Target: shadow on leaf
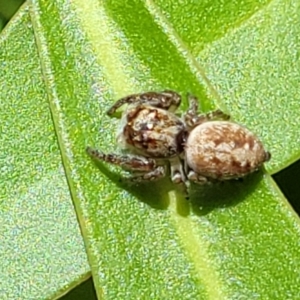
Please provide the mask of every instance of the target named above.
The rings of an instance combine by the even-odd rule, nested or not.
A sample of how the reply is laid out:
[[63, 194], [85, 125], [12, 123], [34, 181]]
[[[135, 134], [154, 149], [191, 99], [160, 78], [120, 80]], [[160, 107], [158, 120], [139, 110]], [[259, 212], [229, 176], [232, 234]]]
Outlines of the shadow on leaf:
[[263, 176], [263, 172], [259, 171], [246, 177], [242, 179], [237, 180], [233, 180], [211, 184], [212, 185], [200, 186], [192, 185], [191, 194], [191, 208], [194, 213], [199, 216], [205, 215], [215, 209], [219, 208], [223, 208], [227, 207], [234, 206], [243, 201], [254, 191], [258, 183], [262, 180]]
[[123, 178], [121, 175], [111, 171], [105, 164], [94, 160], [94, 163], [101, 172], [120, 188], [127, 191], [142, 202], [156, 209], [162, 210], [166, 210], [169, 205], [169, 201], [168, 192], [175, 188], [169, 181], [167, 177], [158, 181], [141, 183], [131, 183], [123, 182]]
[[198, 216], [205, 215], [217, 208], [223, 208], [236, 205], [246, 199], [256, 187], [258, 183], [262, 180], [263, 175], [262, 171], [252, 174], [243, 179], [214, 183], [210, 185], [202, 185], [191, 184], [190, 200], [187, 200], [181, 192], [179, 187], [173, 184], [170, 180], [168, 176], [158, 181], [139, 183], [130, 183], [122, 181], [124, 179], [121, 175], [111, 171], [105, 164], [94, 160], [94, 163], [101, 172], [120, 188], [126, 190], [140, 201], [148, 205], [153, 208], [161, 210], [166, 210], [170, 204], [169, 193], [171, 191], [175, 191], [176, 195], [176, 212], [183, 217], [187, 217], [192, 212]]

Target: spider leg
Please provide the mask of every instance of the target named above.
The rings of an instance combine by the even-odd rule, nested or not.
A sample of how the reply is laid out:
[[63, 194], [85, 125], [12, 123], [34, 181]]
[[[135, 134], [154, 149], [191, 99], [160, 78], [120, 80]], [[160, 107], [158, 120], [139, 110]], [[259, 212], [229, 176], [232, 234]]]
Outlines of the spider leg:
[[187, 175], [189, 181], [196, 183], [200, 185], [204, 185], [208, 183], [209, 183], [209, 181], [206, 177], [199, 175], [193, 171], [191, 170], [190, 170]]
[[129, 95], [129, 96], [120, 99], [106, 112], [109, 116], [113, 115], [116, 111], [119, 108], [125, 104], [146, 104], [151, 106], [160, 108], [174, 112], [177, 109], [181, 102], [181, 96], [175, 92], [170, 90], [166, 90], [161, 92], [149, 92]]
[[133, 182], [135, 183], [144, 182], [157, 180], [165, 176], [165, 168], [162, 166], [157, 166], [151, 171], [147, 172], [143, 174], [137, 175], [132, 175], [134, 176], [124, 178], [122, 181]]
[[211, 111], [211, 112], [204, 114], [198, 114], [198, 99], [194, 96], [188, 93], [188, 97], [189, 107], [187, 111], [184, 115], [184, 120], [187, 126], [191, 128], [192, 128], [204, 122], [214, 120], [227, 120], [231, 117], [220, 110]]
[[171, 159], [170, 162], [171, 178], [172, 182], [177, 183], [175, 184], [184, 183], [186, 179], [186, 177], [183, 170], [182, 164], [179, 159], [180, 158], [176, 158], [178, 157]]
[[210, 184], [215, 181], [213, 179], [205, 177], [205, 176], [197, 174], [197, 173], [190, 169], [185, 160], [184, 163], [184, 171], [186, 175], [188, 182], [193, 182], [199, 185], [203, 185]]
[[135, 155], [128, 155], [110, 154], [106, 154], [101, 151], [87, 147], [86, 151], [89, 156], [94, 159], [98, 161], [102, 161], [115, 165], [119, 166], [124, 169], [128, 171], [139, 172], [147, 172], [152, 171], [157, 167], [156, 164], [155, 160], [141, 156]]
[[126, 155], [110, 154], [106, 154], [101, 151], [88, 147], [86, 150], [89, 155], [94, 159], [98, 161], [102, 161], [119, 166], [125, 170], [130, 171], [134, 173], [132, 176], [123, 178], [122, 181], [133, 182], [137, 182], [150, 181], [156, 180], [165, 176], [165, 170], [164, 166], [157, 166], [155, 160], [141, 156], [135, 155]]
[[177, 184], [181, 186], [186, 197], [187, 199], [188, 197], [189, 191], [188, 193], [189, 186], [189, 182], [188, 182], [184, 171], [183, 164], [179, 158], [180, 157], [176, 157], [172, 159], [171, 158], [170, 163], [171, 179], [173, 183]]

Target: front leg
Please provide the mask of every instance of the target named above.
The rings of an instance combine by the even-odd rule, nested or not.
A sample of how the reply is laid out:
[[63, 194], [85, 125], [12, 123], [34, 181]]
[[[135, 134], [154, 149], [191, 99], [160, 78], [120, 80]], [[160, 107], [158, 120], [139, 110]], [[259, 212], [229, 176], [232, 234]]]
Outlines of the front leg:
[[119, 166], [125, 170], [133, 172], [133, 176], [124, 178], [125, 181], [138, 182], [147, 181], [151, 181], [156, 180], [165, 176], [165, 168], [162, 166], [157, 166], [155, 160], [141, 156], [135, 155], [126, 155], [110, 154], [106, 154], [101, 151], [87, 147], [86, 151], [90, 157], [96, 160], [105, 162]]
[[220, 110], [216, 110], [205, 114], [198, 114], [198, 104], [199, 100], [194, 96], [188, 93], [188, 97], [189, 107], [187, 111], [184, 115], [184, 120], [186, 124], [189, 128], [193, 128], [202, 123], [213, 120], [227, 120], [231, 117]]
[[106, 154], [101, 151], [87, 147], [86, 151], [89, 156], [98, 161], [102, 161], [115, 165], [119, 166], [125, 170], [129, 171], [138, 172], [146, 172], [154, 170], [156, 166], [156, 164], [155, 160], [141, 156], [135, 155], [128, 155], [110, 154]]
[[138, 175], [134, 175], [130, 177], [123, 178], [123, 180], [122, 181], [138, 183], [142, 182], [153, 181], [157, 180], [161, 178], [165, 177], [165, 168], [162, 166], [157, 166], [151, 171], [147, 172], [143, 174]]
[[106, 113], [111, 116], [115, 113], [117, 109], [125, 104], [146, 104], [155, 107], [160, 108], [171, 111], [175, 111], [180, 104], [181, 100], [181, 96], [177, 93], [169, 90], [167, 90], [160, 92], [149, 92], [129, 95], [129, 96], [119, 99]]

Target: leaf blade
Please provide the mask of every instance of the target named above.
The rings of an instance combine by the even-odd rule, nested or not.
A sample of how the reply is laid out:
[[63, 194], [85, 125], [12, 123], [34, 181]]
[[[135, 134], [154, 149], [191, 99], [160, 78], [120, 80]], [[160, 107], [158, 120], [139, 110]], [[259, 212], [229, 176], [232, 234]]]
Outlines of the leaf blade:
[[[265, 167], [272, 175], [300, 158], [299, 138], [300, 138], [298, 129], [300, 104], [297, 87], [299, 80], [299, 68], [297, 46], [299, 42], [299, 23], [298, 16], [300, 8], [297, 1], [279, 1], [248, 1], [244, 3], [237, 1], [230, 1], [221, 7], [218, 2], [209, 2], [208, 6], [204, 3], [202, 7], [191, 3], [189, 7], [184, 7], [179, 4], [172, 6], [169, 2], [155, 1], [157, 8], [171, 25], [179, 31], [178, 35], [197, 62], [203, 66], [210, 81], [220, 96], [214, 99], [219, 106], [230, 112], [234, 120], [246, 125], [260, 136], [265, 144], [271, 151], [272, 159]], [[195, 26], [196, 32], [189, 32], [181, 28], [183, 20], [187, 20], [191, 11], [193, 11], [192, 19], [199, 27]], [[243, 19], [247, 14], [245, 8], [249, 8], [251, 12], [247, 18]], [[209, 26], [203, 21], [204, 17], [210, 20]], [[208, 36], [200, 36], [197, 40], [197, 34], [204, 34], [206, 31]], [[231, 10], [230, 14], [226, 15], [227, 10]]]
[[8, 25], [0, 38], [0, 80], [1, 92], [0, 96], [1, 120], [0, 150], [1, 154], [0, 195], [0, 218], [1, 226], [0, 233], [1, 239], [0, 250], [2, 277], [0, 285], [0, 299], [53, 299], [75, 285], [89, 277], [89, 269], [81, 236], [74, 212], [67, 184], [62, 166], [58, 147], [48, 106], [40, 69], [34, 37], [26, 4]]
[[[191, 299], [197, 298], [210, 299], [220, 296], [230, 299], [242, 296], [249, 298], [261, 298], [261, 292], [270, 297], [274, 296], [274, 291], [283, 295], [286, 289], [299, 285], [297, 276], [281, 258], [283, 252], [290, 263], [298, 254], [299, 224], [289, 207], [282, 203], [281, 196], [270, 183], [267, 175], [259, 174], [244, 183], [232, 183], [217, 187], [217, 191], [207, 189], [195, 195], [191, 207], [178, 196], [168, 198], [168, 193], [174, 189], [167, 183], [128, 189], [127, 192], [119, 188], [115, 176], [103, 166], [99, 167], [114, 183], [103, 176], [92, 165], [88, 165], [84, 149], [88, 144], [101, 145], [104, 150], [114, 147], [112, 132], [117, 122], [106, 117], [104, 113], [114, 95], [134, 88], [138, 89], [145, 86], [161, 88], [168, 84], [180, 92], [189, 86], [203, 95], [208, 88], [201, 85], [194, 74], [188, 75], [192, 82], [175, 75], [179, 65], [185, 67], [183, 74], [192, 73], [183, 59], [177, 64], [178, 51], [167, 37], [149, 41], [143, 35], [152, 36], [139, 21], [152, 17], [138, 0], [132, 5], [118, 7], [120, 16], [113, 10], [115, 2], [100, 3], [91, 1], [88, 7], [94, 7], [101, 17], [101, 28], [106, 28], [99, 42], [97, 32], [94, 36], [86, 31], [95, 29], [92, 10], [89, 15], [78, 1], [67, 6], [58, 1], [55, 12], [49, 19], [47, 12], [51, 10], [41, 1], [32, 2], [39, 10], [41, 27], [49, 53], [51, 71], [56, 82], [56, 97], [50, 93], [51, 106], [59, 134], [68, 132], [60, 137], [61, 149], [71, 154], [63, 156], [76, 208], [83, 231], [98, 296], [105, 298], [119, 297], [134, 298], [138, 295], [146, 297], [182, 298]], [[288, 254], [285, 245], [277, 244], [274, 238], [283, 237], [287, 227], [291, 234], [287, 241], [293, 252]], [[272, 274], [279, 258], [282, 263], [281, 271], [276, 279]], [[262, 262], [267, 280], [260, 280], [260, 268], [255, 265], [257, 261]], [[122, 21], [122, 17], [128, 20], [128, 12], [138, 17], [135, 24]], [[276, 228], [279, 218], [286, 220], [286, 228]], [[214, 280], [218, 281], [220, 287], [216, 292], [210, 283]], [[266, 266], [261, 258], [262, 252], [258, 245], [265, 249]], [[211, 267], [215, 270], [210, 280], [205, 278]], [[99, 52], [109, 49], [109, 43], [113, 43], [110, 55]], [[149, 27], [157, 32], [160, 28], [151, 21]], [[117, 60], [118, 71], [108, 65]], [[199, 252], [206, 258], [197, 265]], [[134, 67], [127, 71], [128, 63], [134, 60]], [[173, 60], [166, 60], [166, 53], [173, 55]], [[68, 20], [63, 24], [59, 22], [67, 14]], [[59, 66], [68, 64], [69, 69], [61, 70]], [[119, 42], [120, 47], [115, 50], [113, 41]], [[261, 219], [262, 214], [268, 217], [269, 223]], [[286, 272], [291, 276], [291, 281], [286, 281]], [[74, 41], [73, 36], [79, 37], [79, 45]], [[229, 237], [234, 239], [232, 245], [228, 244]], [[129, 80], [131, 74], [136, 76], [134, 81]], [[86, 13], [91, 18], [82, 21]], [[277, 286], [280, 281], [284, 282], [277, 291]], [[247, 215], [252, 226], [247, 226]], [[100, 126], [100, 136], [95, 132]], [[80, 63], [80, 75], [76, 68]], [[191, 252], [195, 244], [196, 253]], [[151, 49], [158, 52], [151, 55]], [[142, 45], [135, 45], [142, 40]], [[106, 45], [96, 46], [102, 42]], [[246, 264], [248, 269], [241, 268]], [[140, 70], [148, 71], [140, 74]]]

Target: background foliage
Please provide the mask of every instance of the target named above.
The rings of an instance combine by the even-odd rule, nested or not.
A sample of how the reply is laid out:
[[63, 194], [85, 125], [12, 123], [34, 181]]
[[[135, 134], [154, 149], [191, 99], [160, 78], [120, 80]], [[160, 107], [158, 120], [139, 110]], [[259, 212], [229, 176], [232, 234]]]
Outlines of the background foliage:
[[[41, 63], [45, 78], [46, 89], [38, 82], [33, 91], [26, 91], [30, 111], [20, 110], [23, 114], [17, 124], [9, 107], [4, 106], [2, 118], [8, 124], [13, 122], [14, 127], [2, 127], [6, 153], [10, 149], [23, 154], [15, 179], [30, 184], [36, 173], [23, 174], [22, 168], [41, 168], [45, 170], [44, 178], [51, 176], [59, 163], [59, 154], [54, 138], [47, 107], [36, 107], [38, 98], [45, 98], [45, 92], [50, 95], [52, 113], [70, 187], [78, 195], [75, 173], [79, 170], [81, 184], [87, 187], [89, 176], [94, 177], [87, 196], [90, 201], [100, 197], [92, 196], [96, 185], [104, 179], [90, 166], [81, 165], [84, 155], [80, 152], [87, 143], [103, 144], [103, 140], [113, 141], [110, 135], [97, 136], [100, 119], [102, 127], [110, 133], [115, 124], [105, 119], [103, 112], [107, 106], [107, 100], [132, 90], [169, 87], [181, 91], [190, 90], [202, 97], [204, 110], [217, 105], [260, 134], [274, 155], [268, 170], [272, 172], [278, 171], [299, 158], [298, 114], [296, 81], [298, 77], [297, 56], [297, 13], [299, 9], [295, 1], [288, 12], [284, 1], [270, 2], [250, 1], [240, 5], [235, 1], [220, 5], [209, 2], [196, 5], [171, 4], [165, 1], [145, 2], [134, 1], [132, 5], [122, 5], [108, 0], [103, 7], [96, 6], [94, 11], [75, 2], [75, 9], [58, 3], [48, 6], [42, 2], [33, 1], [31, 12]], [[260, 285], [260, 292], [267, 280], [251, 282], [251, 278], [264, 270], [267, 278], [272, 272], [281, 280], [293, 270], [287, 269], [289, 260], [298, 255], [299, 239], [293, 230], [295, 217], [283, 200], [273, 202], [279, 195], [270, 179], [261, 182], [259, 176], [242, 185], [224, 186], [216, 191], [200, 191], [205, 195], [192, 201], [192, 212], [172, 191], [173, 187], [157, 188], [159, 201], [141, 194], [145, 188], [129, 191], [137, 198], [133, 199], [105, 179], [98, 190], [105, 198], [91, 204], [82, 198], [75, 202], [81, 223], [91, 265], [97, 267], [93, 270], [99, 295], [103, 286], [111, 296], [123, 289], [120, 285], [117, 290], [98, 272], [115, 270], [116, 281], [120, 283], [122, 273], [118, 273], [120, 254], [124, 254], [125, 264], [131, 254], [150, 259], [144, 268], [151, 268], [146, 272], [140, 270], [138, 261], [133, 262], [126, 280], [141, 277], [141, 281], [135, 283], [137, 288], [148, 284], [145, 293], [150, 292], [152, 274], [168, 276], [177, 269], [182, 275], [193, 276], [191, 291], [216, 297], [209, 281], [216, 283], [216, 277], [210, 276], [199, 285], [196, 273], [207, 272], [203, 268], [222, 262], [221, 277], [243, 263], [248, 266], [248, 271], [243, 270], [244, 279], [219, 287], [225, 295], [240, 291], [253, 297], [250, 286]], [[3, 36], [1, 48], [4, 61], [12, 62], [0, 71], [7, 70], [9, 89], [2, 89], [2, 99], [23, 99], [22, 94], [11, 94], [11, 90], [17, 92], [24, 65], [32, 80], [41, 76], [33, 76], [36, 71], [33, 40], [28, 29], [32, 25], [24, 7]], [[35, 206], [28, 196], [28, 208], [24, 206], [15, 182], [3, 172], [5, 182], [13, 185], [2, 198], [7, 204], [13, 189], [17, 197], [11, 197], [12, 205], [20, 205], [21, 210], [13, 210], [14, 215], [5, 214], [7, 232], [15, 243], [15, 233], [7, 220], [18, 219], [24, 232], [24, 216], [19, 217], [19, 211], [26, 211], [28, 221], [42, 212], [38, 220], [52, 216], [51, 222], [58, 222], [63, 208], [70, 223], [62, 223], [62, 229], [71, 239], [80, 237], [70, 203], [62, 172], [56, 171], [57, 180], [66, 196], [58, 197], [50, 193], [48, 198], [41, 182], [42, 190], [32, 189], [39, 196], [32, 198], [41, 206]], [[62, 293], [85, 279], [88, 270], [79, 240], [70, 242], [72, 254], [67, 251], [58, 252], [57, 264], [67, 268], [66, 260], [75, 261], [79, 264], [66, 282], [65, 288], [57, 288], [58, 280], [45, 289], [48, 296]], [[24, 150], [8, 143], [22, 141], [15, 129], [24, 127], [29, 133], [38, 131], [45, 139], [44, 147], [50, 147], [52, 156], [43, 160], [44, 166], [26, 154], [37, 151], [39, 135], [34, 135], [34, 145], [30, 139]], [[299, 196], [295, 174], [299, 174], [298, 163], [274, 176], [290, 200], [297, 199], [293, 206], [297, 207]], [[132, 232], [142, 232], [145, 236], [118, 248], [118, 241]], [[192, 248], [200, 244], [202, 247], [209, 246], [214, 258], [204, 249], [202, 253], [207, 261], [199, 260], [199, 253], [193, 253]], [[59, 211], [43, 212], [55, 199], [60, 200]], [[148, 247], [157, 240], [157, 234], [165, 242], [162, 249], [155, 243], [153, 251]], [[270, 248], [274, 249], [273, 257], [281, 261], [281, 270], [270, 259]], [[279, 288], [276, 284], [276, 292], [284, 291], [294, 283], [292, 279]], [[124, 219], [133, 223], [122, 233], [119, 226]], [[30, 220], [35, 232], [29, 238], [41, 239], [42, 235]], [[223, 250], [229, 247], [228, 254], [235, 256], [228, 259], [224, 253], [218, 252], [218, 247]], [[157, 269], [157, 264], [150, 261], [163, 258], [162, 269]], [[42, 252], [54, 260], [53, 248]], [[202, 228], [203, 232], [190, 235], [191, 228]], [[165, 285], [160, 288], [154, 280], [152, 287], [162, 293]], [[23, 57], [24, 63], [15, 64], [13, 57]], [[101, 170], [112, 179], [116, 178], [100, 165]], [[36, 120], [35, 130], [25, 122]], [[175, 292], [172, 277], [165, 278]], [[117, 263], [112, 265], [114, 253], [119, 253]], [[232, 246], [223, 243], [225, 237], [230, 237]], [[79, 114], [82, 109], [86, 111], [90, 120]], [[160, 198], [171, 190], [171, 199]], [[145, 228], [135, 227], [142, 218]], [[110, 232], [114, 226], [119, 232], [115, 235]], [[83, 140], [87, 128], [91, 135]], [[14, 107], [22, 107], [22, 102], [15, 102]], [[60, 240], [53, 244], [63, 249]], [[88, 102], [77, 102], [87, 98], [95, 100]], [[15, 82], [16, 66], [20, 75]], [[37, 245], [28, 239], [24, 244]], [[271, 240], [280, 241], [280, 245], [272, 244]], [[16, 275], [13, 281], [17, 284], [20, 280]], [[139, 215], [136, 219], [132, 215], [132, 210]], [[188, 290], [187, 285], [183, 284], [184, 289], [180, 294]], [[97, 217], [90, 225], [85, 222]], [[23, 48], [30, 42], [33, 48]], [[129, 282], [124, 282], [124, 288], [128, 289]], [[97, 107], [99, 97], [104, 101]], [[50, 227], [43, 220], [40, 225]], [[82, 70], [87, 78], [82, 81]], [[100, 243], [111, 238], [111, 243]], [[179, 269], [190, 265], [190, 270]], [[20, 35], [25, 44], [18, 42]], [[206, 66], [204, 73], [199, 64]], [[150, 220], [157, 225], [146, 224]], [[45, 241], [41, 247], [49, 247]], [[30, 263], [33, 273], [36, 267]], [[98, 26], [102, 33], [93, 29]], [[278, 18], [278, 9], [283, 12]], [[67, 102], [72, 97], [74, 104]], [[116, 198], [120, 199], [115, 209]], [[260, 228], [254, 229], [257, 221]], [[55, 239], [60, 234], [53, 232]], [[171, 256], [175, 261], [166, 261]], [[53, 261], [44, 266], [53, 266]], [[41, 275], [41, 284], [46, 284]], [[254, 265], [248, 264], [254, 258]], [[65, 242], [67, 237], [60, 236]], [[41, 227], [43, 233], [48, 231]]]

